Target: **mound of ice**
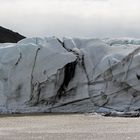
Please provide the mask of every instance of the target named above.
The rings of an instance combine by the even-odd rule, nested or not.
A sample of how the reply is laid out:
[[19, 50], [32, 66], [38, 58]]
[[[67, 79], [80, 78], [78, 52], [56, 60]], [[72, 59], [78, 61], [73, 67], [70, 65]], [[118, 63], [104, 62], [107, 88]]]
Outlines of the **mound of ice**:
[[62, 43], [59, 39], [52, 37], [43, 39], [41, 38], [30, 38], [24, 39], [15, 44], [9, 43], [0, 44], [0, 113], [9, 113], [42, 112], [112, 112], [116, 111], [121, 112], [128, 112], [140, 110], [140, 40], [132, 39], [90, 39], [68, 38], [64, 38]]

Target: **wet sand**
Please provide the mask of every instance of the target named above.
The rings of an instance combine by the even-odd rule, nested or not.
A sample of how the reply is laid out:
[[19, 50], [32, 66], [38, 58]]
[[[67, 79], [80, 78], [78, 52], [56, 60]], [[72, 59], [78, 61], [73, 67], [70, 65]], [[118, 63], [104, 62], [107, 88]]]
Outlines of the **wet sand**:
[[39, 140], [120, 140], [140, 140], [140, 118], [135, 118], [109, 117], [105, 117], [97, 115], [85, 114], [51, 114], [53, 115], [48, 114], [28, 115], [24, 114], [26, 115], [18, 115], [6, 116], [4, 115], [0, 116], [0, 140], [34, 140], [32, 139]]

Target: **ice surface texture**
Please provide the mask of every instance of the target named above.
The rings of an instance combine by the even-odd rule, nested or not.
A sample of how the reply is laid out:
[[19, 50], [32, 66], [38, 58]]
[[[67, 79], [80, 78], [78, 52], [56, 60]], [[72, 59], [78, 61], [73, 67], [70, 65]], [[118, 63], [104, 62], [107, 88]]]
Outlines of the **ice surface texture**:
[[64, 38], [62, 42], [58, 39], [54, 37], [48, 38], [30, 38], [24, 39], [15, 44], [13, 43], [7, 43], [0, 44], [0, 113], [21, 113], [44, 112], [100, 112], [98, 113], [123, 112], [127, 113], [140, 110], [140, 39], [108, 39], [110, 38], [102, 39], [91, 39], [69, 38]]

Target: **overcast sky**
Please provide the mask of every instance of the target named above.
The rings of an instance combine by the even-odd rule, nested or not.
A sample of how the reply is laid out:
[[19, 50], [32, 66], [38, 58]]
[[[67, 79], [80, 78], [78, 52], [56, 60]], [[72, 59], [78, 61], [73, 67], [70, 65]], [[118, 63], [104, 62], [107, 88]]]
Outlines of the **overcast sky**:
[[24, 35], [28, 37], [37, 36], [42, 36], [40, 37], [49, 36], [55, 36], [60, 37], [64, 36], [83, 37], [101, 37], [99, 38], [106, 37], [133, 37], [140, 38], [140, 0], [0, 0], [0, 22], [1, 26], [7, 27]]

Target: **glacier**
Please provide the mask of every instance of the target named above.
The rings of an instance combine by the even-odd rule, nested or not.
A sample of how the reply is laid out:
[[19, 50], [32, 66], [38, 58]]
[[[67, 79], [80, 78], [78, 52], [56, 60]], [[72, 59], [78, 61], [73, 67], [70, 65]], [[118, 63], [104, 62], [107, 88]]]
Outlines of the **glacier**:
[[0, 46], [0, 114], [25, 113], [51, 112], [72, 113], [76, 112], [83, 113], [95, 112], [109, 114], [134, 114], [140, 111], [140, 39], [124, 38], [116, 38], [118, 39], [110, 38], [99, 39], [93, 38], [90, 39], [86, 38], [63, 38], [63, 42], [55, 37], [50, 37], [42, 38], [36, 37], [38, 38], [27, 38], [22, 40], [17, 43], [1, 43]]

